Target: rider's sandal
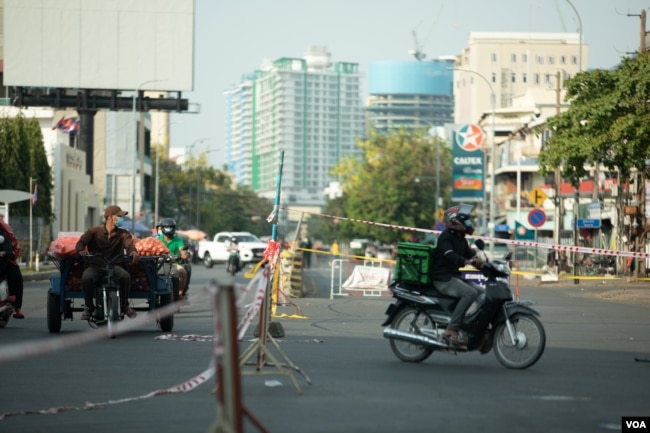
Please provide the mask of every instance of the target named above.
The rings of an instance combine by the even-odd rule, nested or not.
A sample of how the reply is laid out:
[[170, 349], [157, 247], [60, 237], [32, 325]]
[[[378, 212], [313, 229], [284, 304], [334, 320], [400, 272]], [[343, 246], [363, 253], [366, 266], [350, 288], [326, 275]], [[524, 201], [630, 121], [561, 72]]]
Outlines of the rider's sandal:
[[443, 334], [443, 336], [446, 340], [455, 345], [466, 345], [467, 343], [460, 335], [458, 332], [450, 333], [452, 332]]
[[13, 318], [18, 319], [24, 319], [25, 316], [24, 315], [21, 311], [22, 310], [18, 309], [14, 312], [13, 317]]
[[130, 307], [128, 307], [123, 310], [125, 315], [130, 318], [134, 318], [137, 316], [137, 312], [132, 308]]

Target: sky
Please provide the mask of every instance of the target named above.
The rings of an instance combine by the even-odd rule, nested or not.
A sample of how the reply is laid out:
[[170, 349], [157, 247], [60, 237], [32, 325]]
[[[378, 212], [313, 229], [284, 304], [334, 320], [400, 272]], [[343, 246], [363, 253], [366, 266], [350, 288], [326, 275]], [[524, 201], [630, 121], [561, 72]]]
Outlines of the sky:
[[587, 68], [613, 68], [622, 58], [637, 50], [640, 43], [640, 12], [650, 7], [650, 0], [571, 0], [577, 14], [566, 0], [247, 0], [231, 1], [195, 0], [194, 91], [181, 94], [194, 106], [201, 106], [198, 113], [173, 113], [171, 119], [170, 147], [186, 147], [200, 139], [207, 139], [195, 145], [195, 151], [208, 151], [209, 164], [221, 169], [225, 163], [225, 102], [224, 91], [239, 83], [242, 75], [260, 68], [264, 60], [285, 57], [302, 57], [310, 45], [325, 45], [334, 61], [357, 62], [367, 84], [368, 63], [375, 61], [395, 61], [414, 60], [408, 51], [414, 47], [413, 31], [417, 34], [418, 43], [428, 59], [460, 54], [467, 45], [470, 32], [579, 32], [581, 20]]

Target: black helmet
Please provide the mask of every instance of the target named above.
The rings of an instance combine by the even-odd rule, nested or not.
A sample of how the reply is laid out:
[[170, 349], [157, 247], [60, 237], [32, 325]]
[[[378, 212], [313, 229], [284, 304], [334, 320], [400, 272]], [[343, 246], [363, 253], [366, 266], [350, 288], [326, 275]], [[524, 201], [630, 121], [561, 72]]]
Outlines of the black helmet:
[[445, 211], [446, 223], [447, 227], [462, 234], [472, 235], [474, 231], [470, 214], [472, 207], [471, 205], [461, 204], [462, 205], [450, 208]]
[[176, 223], [174, 219], [170, 218], [165, 218], [160, 222], [159, 226], [161, 227], [163, 234], [167, 235], [172, 236], [175, 234], [176, 230]]

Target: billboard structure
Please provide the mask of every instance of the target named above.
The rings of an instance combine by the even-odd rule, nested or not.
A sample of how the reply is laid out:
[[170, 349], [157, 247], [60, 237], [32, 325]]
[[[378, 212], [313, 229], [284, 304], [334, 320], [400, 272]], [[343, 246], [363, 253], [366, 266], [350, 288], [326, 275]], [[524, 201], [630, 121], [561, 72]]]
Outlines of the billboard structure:
[[[79, 149], [86, 152], [86, 169], [92, 180], [93, 164], [94, 116], [98, 110], [130, 110], [134, 113], [153, 110], [185, 112], [190, 110], [188, 100], [180, 98], [182, 91], [193, 91], [194, 29], [194, 0], [4, 0], [4, 31], [3, 84], [8, 87], [12, 105], [19, 107], [36, 106], [77, 110], [80, 120], [77, 143]], [[143, 134], [134, 129], [138, 148], [143, 149]], [[145, 91], [159, 91], [155, 98], [143, 96]], [[142, 121], [133, 123], [137, 130], [142, 126]], [[144, 152], [139, 152], [141, 160]]]
[[194, 0], [4, 0], [4, 85], [9, 86], [82, 89], [129, 89], [179, 91], [191, 91], [193, 87]]

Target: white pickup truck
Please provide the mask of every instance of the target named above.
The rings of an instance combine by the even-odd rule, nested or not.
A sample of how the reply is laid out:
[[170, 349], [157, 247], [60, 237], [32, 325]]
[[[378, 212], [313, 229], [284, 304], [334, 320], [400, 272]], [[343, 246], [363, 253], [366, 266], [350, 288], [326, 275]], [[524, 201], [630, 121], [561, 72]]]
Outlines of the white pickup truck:
[[267, 244], [254, 235], [248, 232], [220, 232], [214, 236], [213, 241], [203, 240], [198, 243], [198, 256], [207, 268], [211, 268], [215, 263], [226, 263], [229, 256], [228, 246], [231, 238], [234, 237], [237, 239], [240, 252], [240, 259], [242, 263], [248, 263], [260, 261], [267, 246]]

